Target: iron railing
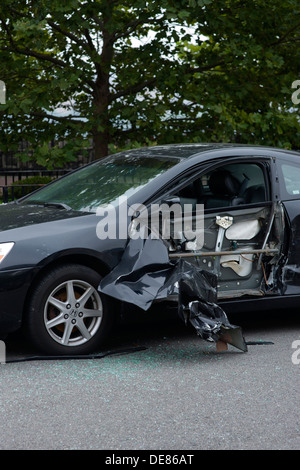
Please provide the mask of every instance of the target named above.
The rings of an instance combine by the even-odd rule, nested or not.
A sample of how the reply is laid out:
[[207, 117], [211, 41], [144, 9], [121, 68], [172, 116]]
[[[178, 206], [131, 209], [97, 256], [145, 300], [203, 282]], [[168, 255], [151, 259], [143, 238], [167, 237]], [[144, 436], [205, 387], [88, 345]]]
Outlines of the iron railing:
[[26, 184], [25, 181], [23, 185], [21, 181], [28, 177], [37, 176], [49, 176], [55, 179], [71, 171], [69, 169], [43, 170], [34, 169], [36, 170], [31, 169], [29, 170], [0, 170], [0, 202], [6, 203], [22, 197], [40, 187], [45, 185], [47, 183], [34, 183]]
[[0, 170], [0, 181], [2, 180], [5, 186], [29, 177], [34, 176], [52, 176], [53, 178], [57, 178], [71, 171], [68, 169], [45, 170], [37, 170], [39, 169], [31, 170]]
[[[0, 185], [0, 198], [2, 192], [2, 201], [3, 203], [7, 203], [16, 199], [18, 199], [33, 191], [39, 187], [44, 186], [44, 184], [26, 184], [22, 185], [16, 185], [18, 186], [10, 185]], [[30, 191], [27, 190], [29, 189]]]

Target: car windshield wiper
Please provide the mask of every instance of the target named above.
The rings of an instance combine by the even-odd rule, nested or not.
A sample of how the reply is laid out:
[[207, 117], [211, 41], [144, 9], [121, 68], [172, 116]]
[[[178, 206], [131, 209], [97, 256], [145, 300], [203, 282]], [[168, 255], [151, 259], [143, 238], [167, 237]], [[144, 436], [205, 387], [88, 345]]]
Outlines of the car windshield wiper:
[[42, 204], [46, 207], [55, 207], [60, 209], [71, 210], [73, 209], [65, 203], [55, 202], [45, 202]]
[[[46, 207], [55, 207], [60, 209], [71, 210], [73, 209], [65, 203], [57, 202], [49, 202], [33, 200], [32, 201], [28, 200], [30, 201], [24, 201], [23, 203], [35, 205], [38, 205]], [[17, 203], [19, 202], [17, 201], [16, 201]]]

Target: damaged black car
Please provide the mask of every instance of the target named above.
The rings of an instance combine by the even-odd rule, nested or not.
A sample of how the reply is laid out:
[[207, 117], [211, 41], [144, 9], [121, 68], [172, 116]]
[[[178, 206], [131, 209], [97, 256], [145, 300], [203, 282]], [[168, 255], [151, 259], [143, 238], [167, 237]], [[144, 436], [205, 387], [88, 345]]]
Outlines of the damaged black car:
[[[190, 322], [202, 338], [211, 341], [225, 341], [245, 351], [246, 345], [238, 328], [228, 322], [227, 313], [276, 308], [298, 305], [300, 293], [300, 253], [298, 249], [300, 210], [300, 153], [274, 148], [225, 144], [178, 144], [130, 150], [116, 154], [82, 167], [17, 201], [0, 205], [0, 337], [4, 339], [9, 334], [22, 328], [36, 347], [51, 355], [87, 354], [100, 347], [107, 337], [122, 304], [134, 304], [146, 312], [154, 302], [167, 300], [178, 304], [178, 312], [184, 323]], [[162, 203], [168, 207], [175, 203], [189, 209], [188, 219], [193, 229], [198, 207], [203, 207], [203, 224], [201, 232], [194, 231], [190, 239], [176, 222], [176, 214], [172, 216], [172, 229], [167, 237], [157, 237], [131, 238], [128, 234], [140, 214], [139, 207], [148, 208]], [[112, 227], [99, 224], [105, 217], [105, 208], [116, 211]], [[124, 223], [119, 225], [121, 214]]]

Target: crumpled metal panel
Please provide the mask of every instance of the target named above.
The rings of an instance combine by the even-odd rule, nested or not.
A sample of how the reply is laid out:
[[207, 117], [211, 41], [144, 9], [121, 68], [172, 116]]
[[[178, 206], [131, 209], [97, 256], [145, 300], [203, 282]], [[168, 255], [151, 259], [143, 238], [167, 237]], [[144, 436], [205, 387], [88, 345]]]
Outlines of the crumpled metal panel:
[[180, 258], [170, 262], [167, 245], [160, 239], [149, 239], [130, 239], [120, 262], [100, 283], [99, 291], [109, 296], [124, 302], [130, 303], [146, 311], [150, 308], [155, 300], [163, 300], [174, 294], [178, 294], [178, 314], [185, 324], [191, 323], [200, 337], [208, 341], [220, 341], [232, 345], [245, 352], [248, 350], [240, 327], [230, 324], [225, 312], [217, 303], [217, 276], [205, 270], [198, 270], [196, 266]]

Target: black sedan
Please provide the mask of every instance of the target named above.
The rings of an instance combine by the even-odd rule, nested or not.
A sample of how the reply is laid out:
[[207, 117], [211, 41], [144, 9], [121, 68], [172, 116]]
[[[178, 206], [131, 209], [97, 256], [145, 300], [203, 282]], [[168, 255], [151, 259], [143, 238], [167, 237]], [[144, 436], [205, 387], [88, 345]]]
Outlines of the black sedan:
[[[218, 281], [218, 302], [225, 311], [240, 311], [297, 305], [300, 294], [300, 153], [264, 147], [223, 144], [180, 144], [137, 149], [120, 153], [82, 167], [17, 201], [0, 205], [0, 337], [4, 338], [10, 333], [22, 327], [36, 346], [49, 354], [85, 354], [98, 347], [108, 335], [117, 309], [110, 298], [98, 289], [100, 282], [120, 263], [128, 240], [117, 231], [115, 236], [99, 235], [99, 207], [115, 208], [120, 213], [120, 201], [126, 200], [127, 208], [141, 204], [145, 207], [165, 201], [178, 201], [193, 208], [200, 204], [204, 207], [204, 239], [202, 244], [184, 239], [174, 245], [170, 234], [169, 247], [170, 259], [183, 257], [198, 268], [216, 274]], [[132, 216], [128, 210], [127, 221], [129, 228]]]

